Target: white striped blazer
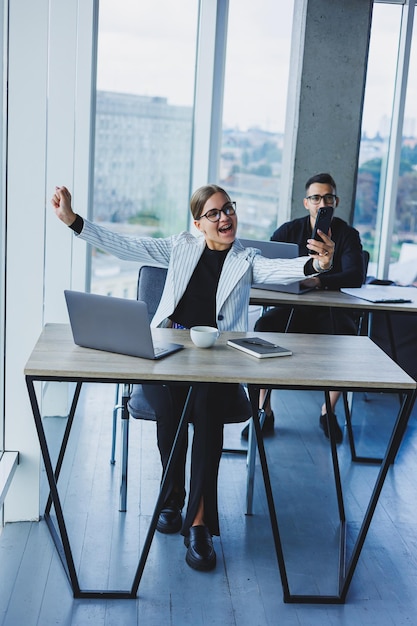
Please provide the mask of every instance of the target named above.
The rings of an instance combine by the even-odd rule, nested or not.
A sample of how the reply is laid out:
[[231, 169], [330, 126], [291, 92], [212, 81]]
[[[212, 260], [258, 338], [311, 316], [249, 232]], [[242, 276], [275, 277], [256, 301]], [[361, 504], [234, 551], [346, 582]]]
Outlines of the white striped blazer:
[[[186, 288], [205, 247], [205, 240], [203, 236], [196, 237], [188, 231], [167, 238], [133, 237], [118, 234], [85, 219], [82, 232], [76, 236], [99, 248], [103, 249], [121, 259], [163, 266], [168, 268], [166, 283], [159, 306], [151, 323], [152, 327], [168, 325], [168, 319], [175, 309]], [[224, 262], [218, 285], [216, 297], [216, 313], [218, 329], [222, 331], [246, 331], [248, 326], [248, 311], [251, 283], [275, 283], [290, 279], [296, 280], [305, 277], [304, 266], [310, 257], [300, 257], [293, 259], [268, 259], [260, 255], [259, 249], [251, 248], [244, 248], [237, 238]]]

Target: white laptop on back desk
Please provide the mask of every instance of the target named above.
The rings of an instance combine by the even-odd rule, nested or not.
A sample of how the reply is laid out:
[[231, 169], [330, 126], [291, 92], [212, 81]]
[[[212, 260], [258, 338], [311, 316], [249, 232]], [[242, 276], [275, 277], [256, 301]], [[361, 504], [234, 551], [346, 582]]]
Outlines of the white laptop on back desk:
[[183, 344], [153, 342], [146, 302], [140, 301], [75, 291], [64, 290], [74, 342], [79, 346], [134, 356], [153, 360], [162, 358], [183, 348]]
[[[415, 295], [413, 292], [414, 287], [405, 287], [390, 285], [378, 285], [366, 284], [359, 288], [341, 288], [341, 292], [355, 297], [361, 299], [375, 303], [401, 303], [412, 302]], [[417, 290], [415, 292], [417, 295]]]

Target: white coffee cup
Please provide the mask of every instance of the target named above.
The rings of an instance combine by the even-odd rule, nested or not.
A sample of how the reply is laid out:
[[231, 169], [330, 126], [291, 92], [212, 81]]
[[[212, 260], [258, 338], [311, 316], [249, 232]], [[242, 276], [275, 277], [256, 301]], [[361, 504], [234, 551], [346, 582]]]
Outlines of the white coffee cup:
[[196, 346], [200, 348], [208, 348], [213, 346], [220, 334], [217, 328], [209, 326], [195, 326], [190, 329], [190, 335], [191, 339]]

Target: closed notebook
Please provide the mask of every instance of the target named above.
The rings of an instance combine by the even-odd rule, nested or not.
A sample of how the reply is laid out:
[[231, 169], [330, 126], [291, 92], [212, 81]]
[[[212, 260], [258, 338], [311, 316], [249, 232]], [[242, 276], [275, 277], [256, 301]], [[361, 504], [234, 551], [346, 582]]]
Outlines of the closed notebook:
[[291, 356], [292, 354], [291, 350], [258, 337], [252, 337], [250, 338], [241, 338], [228, 340], [228, 345], [257, 358], [268, 358], [284, 356]]

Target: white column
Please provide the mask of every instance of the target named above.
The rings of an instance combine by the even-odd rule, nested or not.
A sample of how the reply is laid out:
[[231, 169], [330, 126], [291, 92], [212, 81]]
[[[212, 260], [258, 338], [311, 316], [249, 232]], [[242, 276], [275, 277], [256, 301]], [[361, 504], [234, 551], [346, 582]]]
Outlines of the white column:
[[294, 13], [290, 73], [287, 103], [287, 115], [282, 168], [280, 202], [278, 223], [305, 215], [302, 199], [305, 191], [304, 185], [309, 177], [320, 172], [330, 172], [335, 179], [341, 201], [336, 214], [350, 223], [353, 215], [356, 186], [362, 115], [373, 0], [350, 0], [346, 2], [330, 2], [326, 0], [297, 0], [294, 4]]

